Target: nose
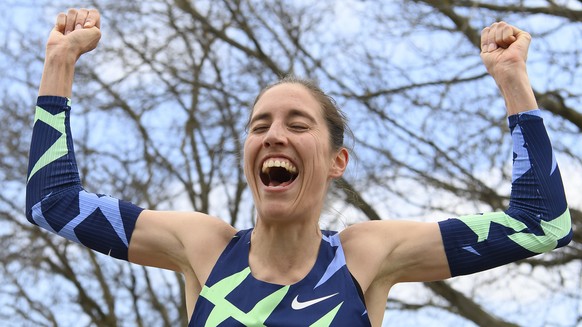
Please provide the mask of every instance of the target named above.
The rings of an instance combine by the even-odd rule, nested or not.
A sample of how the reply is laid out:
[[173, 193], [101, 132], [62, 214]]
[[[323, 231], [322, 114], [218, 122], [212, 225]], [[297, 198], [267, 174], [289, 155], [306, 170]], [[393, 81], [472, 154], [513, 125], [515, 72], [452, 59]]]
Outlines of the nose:
[[279, 146], [283, 146], [287, 144], [287, 139], [285, 127], [275, 123], [270, 126], [270, 127], [264, 136], [263, 145], [266, 147]]

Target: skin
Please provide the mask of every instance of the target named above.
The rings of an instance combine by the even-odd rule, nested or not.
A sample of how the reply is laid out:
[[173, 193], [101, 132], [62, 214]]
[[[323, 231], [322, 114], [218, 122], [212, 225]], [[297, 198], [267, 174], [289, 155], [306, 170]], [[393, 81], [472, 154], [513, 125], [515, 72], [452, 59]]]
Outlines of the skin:
[[[292, 284], [302, 279], [310, 270], [315, 262], [321, 238], [318, 222], [326, 192], [331, 181], [342, 176], [348, 163], [348, 152], [344, 148], [332, 149], [329, 140], [329, 132], [318, 103], [304, 86], [293, 84], [281, 84], [265, 92], [253, 109], [249, 135], [245, 142], [244, 153], [245, 172], [258, 214], [257, 224], [253, 233], [249, 261], [253, 276], [260, 280], [280, 284]], [[344, 229], [340, 235], [348, 267], [363, 289], [372, 326], [380, 326], [385, 310], [385, 302], [391, 287], [400, 282], [441, 280], [451, 276], [437, 223], [383, 220], [356, 224]], [[171, 212], [144, 210], [138, 219], [129, 247], [129, 260], [134, 263], [174, 270], [185, 275], [186, 293], [188, 315], [192, 314], [199, 293], [217, 259], [237, 230], [221, 220], [198, 212]], [[503, 22], [499, 22], [483, 29], [481, 39], [481, 57], [488, 71], [494, 78], [506, 102], [508, 116], [538, 107], [526, 71], [527, 52], [531, 38], [529, 34]], [[45, 65], [38, 94], [71, 97], [75, 65], [80, 56], [96, 47], [101, 36], [99, 11], [71, 8], [67, 13], [60, 13], [47, 43]], [[284, 188], [265, 187], [259, 177], [262, 162], [267, 158], [283, 158], [292, 162], [300, 172], [296, 180]]]

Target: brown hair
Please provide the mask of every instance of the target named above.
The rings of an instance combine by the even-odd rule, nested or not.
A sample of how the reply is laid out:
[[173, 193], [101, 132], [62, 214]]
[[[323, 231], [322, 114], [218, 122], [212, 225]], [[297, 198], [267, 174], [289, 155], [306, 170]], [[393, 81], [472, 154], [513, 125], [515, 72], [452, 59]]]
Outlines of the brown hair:
[[344, 113], [340, 110], [335, 101], [332, 97], [328, 95], [319, 87], [315, 81], [308, 79], [297, 77], [293, 75], [286, 75], [286, 76], [262, 89], [253, 102], [253, 108], [264, 93], [275, 86], [288, 83], [301, 85], [307, 89], [321, 106], [323, 116], [327, 124], [330, 135], [330, 142], [332, 149], [337, 150], [344, 146], [344, 135], [346, 132], [350, 133], [349, 127], [347, 125], [347, 119]]

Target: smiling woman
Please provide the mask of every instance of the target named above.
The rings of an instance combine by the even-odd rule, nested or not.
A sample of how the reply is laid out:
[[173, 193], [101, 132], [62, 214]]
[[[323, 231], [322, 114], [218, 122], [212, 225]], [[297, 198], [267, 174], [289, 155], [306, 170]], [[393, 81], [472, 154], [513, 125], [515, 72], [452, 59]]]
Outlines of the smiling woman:
[[[258, 214], [256, 231], [264, 229], [263, 224], [273, 219], [307, 224], [316, 229], [326, 192], [332, 180], [341, 176], [346, 167], [348, 160], [347, 150], [340, 145], [335, 150], [330, 143], [329, 123], [324, 117], [322, 107], [307, 87], [296, 78], [292, 81], [278, 84], [269, 88], [259, 96], [253, 108], [249, 125], [249, 134], [245, 142], [244, 153], [245, 174], [253, 195]], [[295, 173], [286, 175], [286, 169], [268, 169], [272, 174], [263, 174], [264, 166], [292, 166]], [[286, 180], [276, 180], [279, 178], [289, 178]], [[339, 115], [337, 109], [329, 109], [334, 111]]]
[[570, 219], [559, 170], [530, 86], [525, 66], [530, 39], [529, 34], [505, 23], [495, 23], [483, 30], [481, 56], [489, 72], [495, 79], [506, 101], [514, 153], [511, 201], [506, 211], [467, 216], [435, 223], [387, 220], [355, 224], [340, 232], [319, 230], [318, 223], [325, 196], [332, 181], [342, 176], [349, 162], [348, 152], [342, 143], [346, 127], [344, 118], [332, 99], [311, 82], [290, 76], [264, 89], [257, 97], [248, 124], [249, 133], [244, 146], [244, 171], [258, 213], [255, 229], [238, 231], [220, 219], [196, 212], [175, 212], [147, 210], [112, 197], [90, 193], [82, 188], [75, 158], [70, 127], [71, 98], [75, 64], [79, 57], [97, 46], [100, 36], [100, 16], [97, 10], [73, 9], [59, 15], [47, 43], [45, 65], [38, 97], [29, 163], [27, 190], [27, 217], [32, 223], [105, 254], [134, 263], [174, 270], [185, 276], [187, 308], [192, 326], [380, 326], [390, 288], [398, 282], [435, 280], [481, 271], [566, 245], [571, 239]]

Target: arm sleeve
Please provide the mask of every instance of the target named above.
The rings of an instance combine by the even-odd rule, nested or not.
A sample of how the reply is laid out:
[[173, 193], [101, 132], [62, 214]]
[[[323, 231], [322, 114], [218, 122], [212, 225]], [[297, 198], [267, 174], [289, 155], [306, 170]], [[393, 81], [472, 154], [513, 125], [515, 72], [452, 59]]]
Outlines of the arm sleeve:
[[572, 238], [571, 221], [560, 173], [540, 112], [538, 109], [508, 117], [513, 144], [513, 158], [512, 185], [509, 206], [506, 211], [464, 216], [439, 222], [445, 250], [452, 276], [463, 275], [485, 270], [522, 259], [567, 245]]
[[40, 96], [37, 101], [30, 152], [26, 192], [26, 216], [29, 221], [45, 229], [97, 251], [127, 261], [129, 243], [137, 218], [143, 209], [128, 202], [118, 200], [106, 195], [88, 193], [82, 188], [75, 158], [70, 126], [70, 100], [62, 97], [48, 96]]

